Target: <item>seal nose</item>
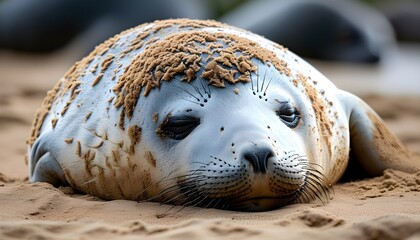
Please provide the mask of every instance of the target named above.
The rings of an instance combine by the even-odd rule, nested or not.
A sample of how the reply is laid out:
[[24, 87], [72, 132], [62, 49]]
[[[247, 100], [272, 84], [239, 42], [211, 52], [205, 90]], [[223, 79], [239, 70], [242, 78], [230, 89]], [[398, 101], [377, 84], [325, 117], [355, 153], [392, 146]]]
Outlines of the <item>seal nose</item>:
[[245, 152], [243, 156], [245, 160], [249, 161], [251, 163], [255, 173], [260, 173], [265, 174], [267, 171], [267, 167], [268, 159], [274, 155], [273, 151], [271, 149], [264, 147], [253, 147]]

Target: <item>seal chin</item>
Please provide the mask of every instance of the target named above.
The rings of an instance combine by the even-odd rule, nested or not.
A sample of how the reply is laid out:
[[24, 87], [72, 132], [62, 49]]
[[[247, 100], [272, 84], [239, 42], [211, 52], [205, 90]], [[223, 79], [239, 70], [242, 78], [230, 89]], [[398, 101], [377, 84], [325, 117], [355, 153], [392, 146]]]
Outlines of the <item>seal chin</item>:
[[292, 202], [297, 198], [294, 194], [286, 197], [280, 197], [282, 198], [274, 197], [259, 197], [247, 199], [240, 201], [234, 203], [229, 206], [229, 210], [253, 212], [268, 211], [272, 210], [277, 209], [291, 203]]

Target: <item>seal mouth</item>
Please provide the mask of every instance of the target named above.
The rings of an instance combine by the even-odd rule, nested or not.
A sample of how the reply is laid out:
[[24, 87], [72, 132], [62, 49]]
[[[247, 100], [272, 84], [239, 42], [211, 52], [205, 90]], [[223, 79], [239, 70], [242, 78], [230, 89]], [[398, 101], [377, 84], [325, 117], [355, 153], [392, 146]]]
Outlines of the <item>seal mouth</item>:
[[[264, 175], [258, 175], [249, 173], [245, 166], [234, 166], [223, 170], [230, 174], [223, 174], [224, 172], [219, 169], [215, 170], [207, 164], [199, 168], [184, 175], [176, 177], [176, 184], [165, 189], [159, 196], [166, 195], [161, 203], [207, 208], [215, 208], [225, 210], [254, 212], [263, 211], [268, 211], [280, 208], [290, 204], [299, 203], [307, 203], [318, 198], [323, 203], [328, 202], [330, 194], [330, 185], [328, 181], [320, 171], [305, 162], [303, 171], [296, 171], [296, 175], [304, 171], [305, 175], [300, 178], [286, 175], [282, 177], [281, 171], [278, 171], [276, 176], [274, 170]], [[220, 168], [224, 167], [222, 162]]]
[[[287, 192], [283, 192], [283, 194], [271, 192], [260, 193], [252, 192], [250, 186], [245, 184], [230, 190], [225, 187], [213, 188], [201, 188], [205, 186], [185, 178], [183, 181], [164, 190], [161, 193], [149, 200], [158, 199], [157, 197], [164, 197], [158, 201], [164, 204], [171, 204], [177, 206], [189, 206], [207, 208], [214, 208], [224, 210], [250, 212], [254, 212], [269, 211], [281, 208], [289, 204], [302, 203], [307, 203], [318, 198], [324, 204], [330, 200], [330, 189], [331, 185], [319, 180], [315, 181], [309, 173], [303, 184], [293, 190]], [[179, 192], [176, 194], [163, 195], [173, 192]]]
[[304, 185], [301, 185], [298, 189], [282, 195], [270, 194], [262, 194], [260, 195], [250, 192], [250, 188], [244, 189], [248, 191], [237, 194], [226, 194], [222, 192], [217, 192], [213, 191], [211, 196], [201, 191], [198, 185], [181, 185], [181, 188], [184, 192], [177, 197], [169, 198], [163, 202], [172, 204], [208, 208], [213, 208], [225, 210], [251, 212], [257, 212], [274, 210], [296, 202], [302, 194]]
[[255, 212], [264, 211], [268, 211], [278, 209], [290, 204], [308, 202], [317, 199], [321, 201], [323, 205], [331, 199], [330, 193], [331, 195], [330, 189], [331, 185], [315, 185], [307, 180], [299, 187], [299, 188], [287, 194], [278, 196], [271, 196], [245, 197], [241, 198], [234, 201], [230, 202], [227, 209], [237, 211]]

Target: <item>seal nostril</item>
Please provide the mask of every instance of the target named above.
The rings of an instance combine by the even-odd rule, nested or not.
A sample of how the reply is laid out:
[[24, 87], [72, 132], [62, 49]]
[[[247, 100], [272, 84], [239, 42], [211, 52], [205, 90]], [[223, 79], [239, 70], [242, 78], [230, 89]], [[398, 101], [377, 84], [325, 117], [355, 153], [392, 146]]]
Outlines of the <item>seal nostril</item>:
[[268, 160], [270, 157], [274, 156], [274, 153], [268, 148], [261, 148], [253, 147], [243, 155], [245, 160], [246, 160], [251, 163], [255, 173], [260, 173], [264, 174], [267, 172], [267, 168]]

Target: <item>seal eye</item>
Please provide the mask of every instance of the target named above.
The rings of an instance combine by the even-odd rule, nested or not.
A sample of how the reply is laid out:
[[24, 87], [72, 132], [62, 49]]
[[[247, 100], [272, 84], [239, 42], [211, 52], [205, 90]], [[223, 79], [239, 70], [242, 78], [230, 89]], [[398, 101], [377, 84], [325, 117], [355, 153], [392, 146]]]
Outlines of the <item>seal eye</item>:
[[298, 109], [291, 107], [293, 106], [288, 105], [284, 104], [286, 105], [282, 105], [279, 110], [276, 111], [277, 114], [280, 118], [287, 126], [291, 128], [295, 128], [298, 124], [300, 119], [300, 113], [296, 110]]
[[167, 137], [175, 140], [179, 140], [183, 139], [189, 135], [200, 123], [200, 119], [198, 118], [193, 117], [189, 116], [167, 116], [160, 126], [158, 128], [156, 132], [162, 137]]

